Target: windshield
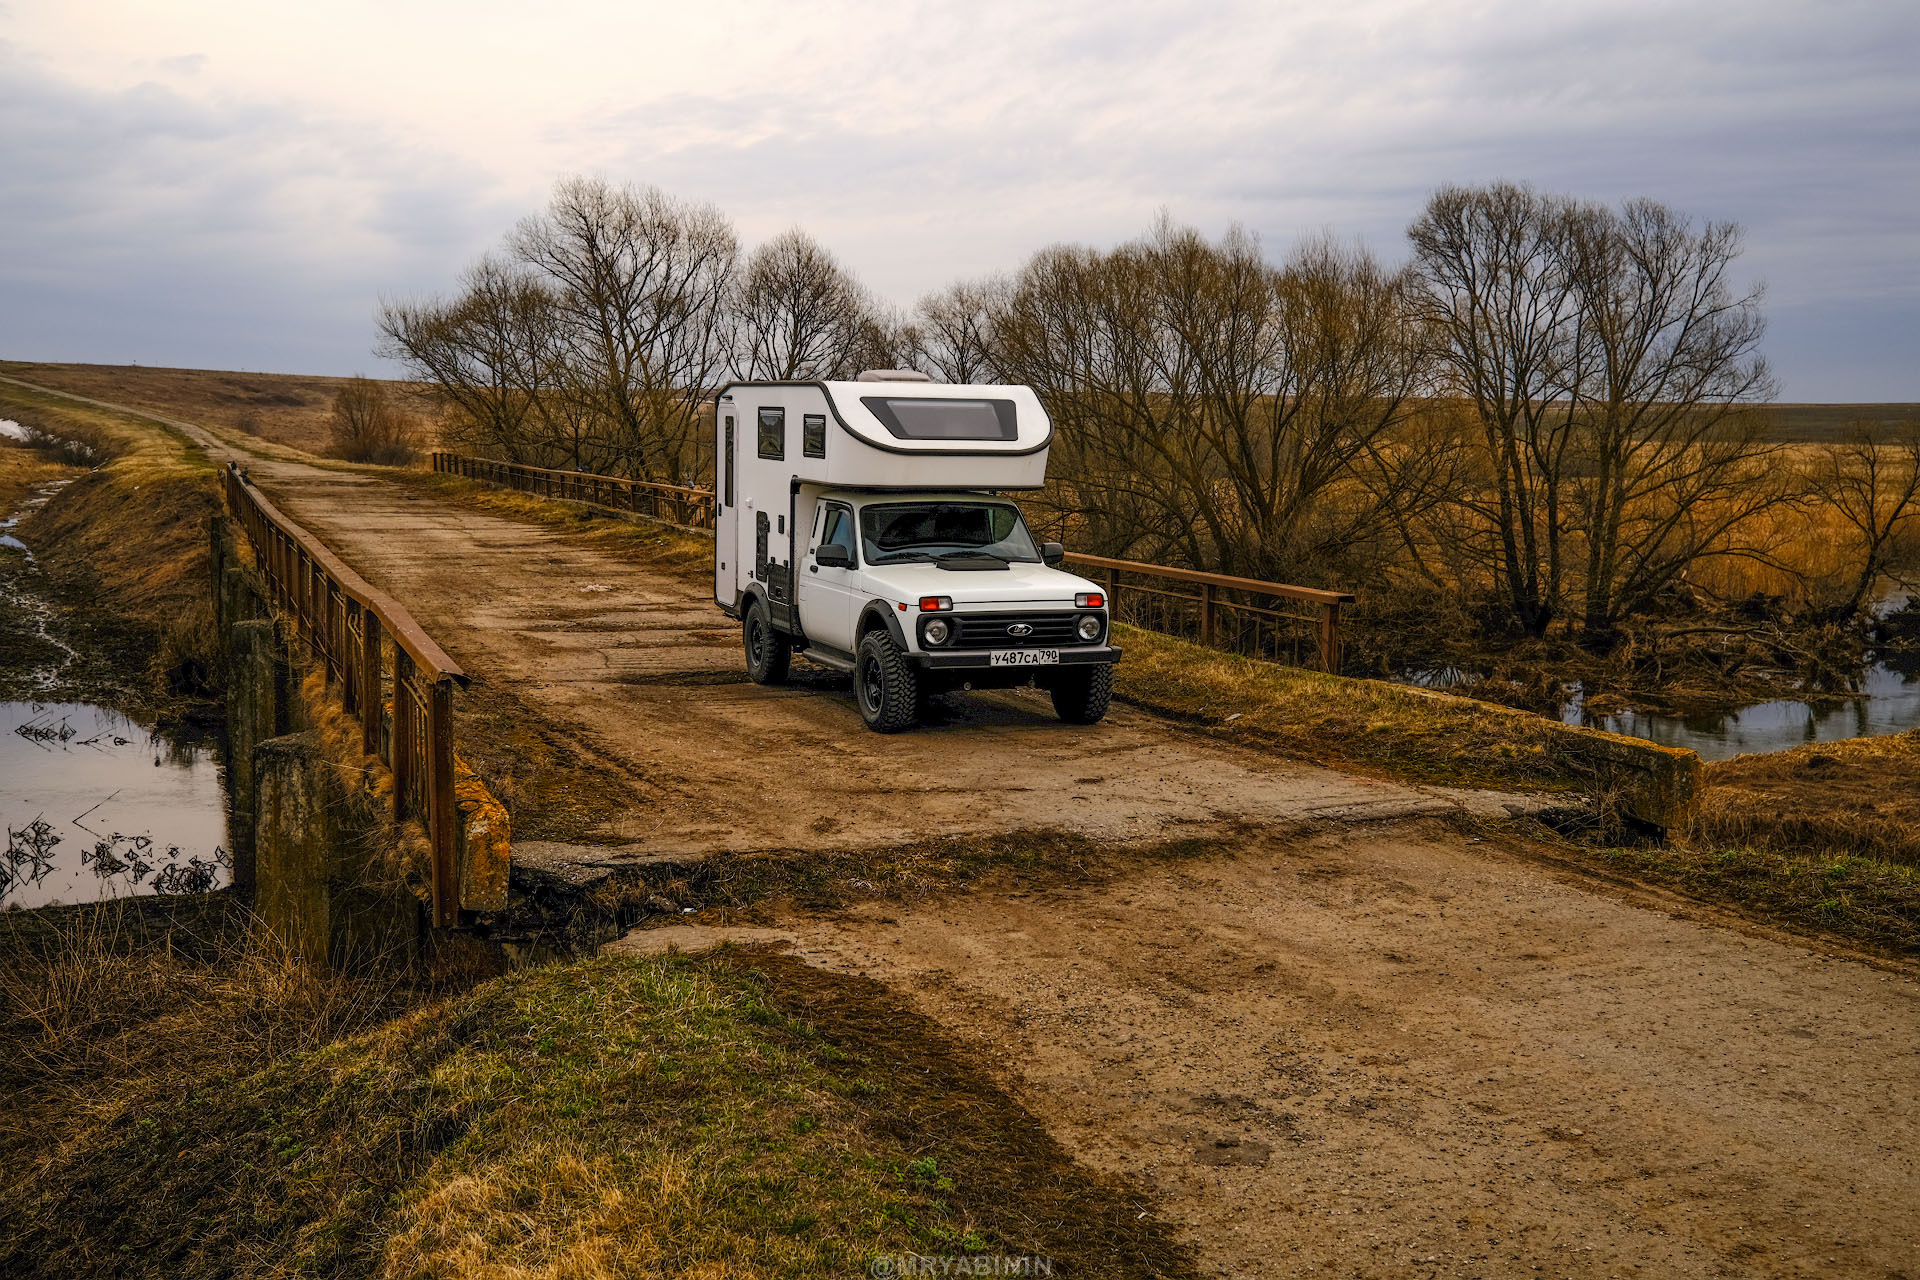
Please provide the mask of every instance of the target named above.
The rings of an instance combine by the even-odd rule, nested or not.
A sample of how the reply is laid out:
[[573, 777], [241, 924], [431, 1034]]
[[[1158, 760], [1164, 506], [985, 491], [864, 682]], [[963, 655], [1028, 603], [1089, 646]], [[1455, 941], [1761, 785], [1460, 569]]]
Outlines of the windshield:
[[1005, 561], [1037, 562], [1041, 558], [1018, 510], [1011, 503], [955, 501], [871, 504], [860, 512], [865, 558], [871, 564], [964, 557], [991, 557]]

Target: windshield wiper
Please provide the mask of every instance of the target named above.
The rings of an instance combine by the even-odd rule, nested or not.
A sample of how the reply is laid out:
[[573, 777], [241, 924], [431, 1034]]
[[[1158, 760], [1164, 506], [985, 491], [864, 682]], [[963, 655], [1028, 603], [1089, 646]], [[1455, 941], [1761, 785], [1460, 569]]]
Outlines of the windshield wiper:
[[926, 552], [908, 551], [883, 553], [882, 555], [870, 557], [868, 563], [873, 564], [908, 561], [932, 561], [935, 557]]

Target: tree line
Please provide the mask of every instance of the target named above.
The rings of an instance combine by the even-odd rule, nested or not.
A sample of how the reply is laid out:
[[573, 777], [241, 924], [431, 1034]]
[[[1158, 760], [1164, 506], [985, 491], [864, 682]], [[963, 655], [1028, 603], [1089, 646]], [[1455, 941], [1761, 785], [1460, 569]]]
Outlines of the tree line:
[[1788, 564], [1778, 509], [1817, 500], [1830, 506], [1862, 547], [1845, 607], [1860, 610], [1881, 572], [1912, 543], [1920, 448], [1867, 439], [1827, 451], [1822, 466], [1788, 465], [1762, 414], [1776, 390], [1761, 353], [1761, 295], [1735, 282], [1742, 233], [1731, 222], [1697, 222], [1651, 199], [1608, 206], [1507, 183], [1439, 189], [1407, 230], [1407, 262], [1390, 267], [1365, 249], [1321, 236], [1276, 261], [1239, 229], [1214, 240], [1163, 217], [1137, 239], [1110, 249], [1054, 245], [1009, 274], [951, 284], [901, 314], [880, 301], [811, 237], [792, 230], [746, 254], [723, 213], [658, 191], [573, 178], [466, 274], [452, 297], [384, 304], [381, 349], [441, 392], [450, 444], [511, 460], [685, 483], [710, 483], [710, 395], [727, 379], [839, 379], [871, 367], [913, 367], [944, 381], [1029, 383], [1058, 425], [1048, 490], [1029, 512], [1083, 550], [1307, 584], [1390, 586], [1398, 599], [1447, 600], [1485, 629], [1538, 638], [1554, 630], [1604, 650], [1627, 619], [1700, 592], [1699, 566], [1733, 557]]

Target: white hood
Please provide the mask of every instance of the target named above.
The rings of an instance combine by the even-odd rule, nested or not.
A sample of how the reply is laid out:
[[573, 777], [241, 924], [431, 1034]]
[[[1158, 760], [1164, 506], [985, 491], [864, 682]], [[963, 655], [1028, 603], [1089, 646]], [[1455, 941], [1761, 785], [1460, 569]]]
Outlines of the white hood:
[[862, 576], [882, 594], [894, 592], [892, 603], [913, 607], [924, 596], [945, 596], [951, 598], [956, 612], [997, 608], [1010, 605], [1026, 606], [1047, 605], [1071, 610], [1077, 594], [1103, 591], [1101, 587], [1080, 577], [1037, 563], [1014, 563], [1004, 570], [948, 570], [924, 561], [866, 567]]

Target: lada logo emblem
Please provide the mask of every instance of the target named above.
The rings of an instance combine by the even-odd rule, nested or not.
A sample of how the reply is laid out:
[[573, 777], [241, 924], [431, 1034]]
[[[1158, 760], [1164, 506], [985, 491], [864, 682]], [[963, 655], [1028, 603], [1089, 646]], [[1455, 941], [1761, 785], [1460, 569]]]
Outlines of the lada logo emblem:
[[1017, 637], [1024, 637], [1032, 634], [1034, 629], [1031, 625], [1023, 623], [1015, 623], [1008, 626], [1007, 630], [1010, 635]]

